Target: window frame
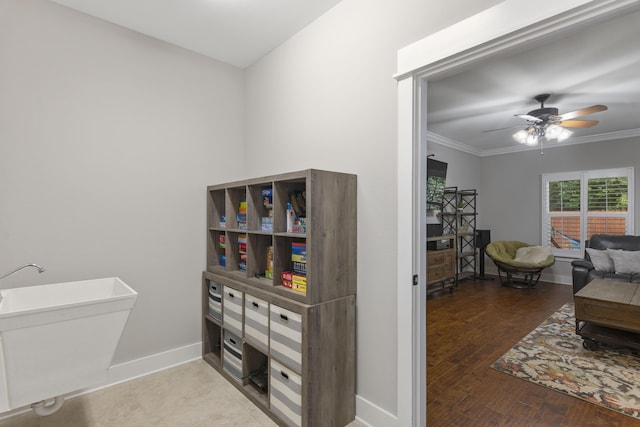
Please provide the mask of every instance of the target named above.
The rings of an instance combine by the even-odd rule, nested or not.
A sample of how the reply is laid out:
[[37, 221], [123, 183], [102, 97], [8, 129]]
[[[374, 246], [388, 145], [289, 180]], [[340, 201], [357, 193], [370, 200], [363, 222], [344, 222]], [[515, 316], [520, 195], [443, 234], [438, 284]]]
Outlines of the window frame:
[[[635, 223], [634, 200], [635, 196], [634, 183], [634, 167], [619, 168], [551, 173], [541, 174], [541, 206], [542, 210], [541, 223], [541, 239], [542, 245], [548, 245], [556, 257], [569, 258], [582, 258], [585, 251], [585, 242], [588, 232], [589, 205], [588, 200], [588, 183], [589, 179], [627, 177], [627, 190], [628, 204], [626, 213], [612, 213], [612, 217], [625, 217], [625, 234], [633, 236]], [[579, 249], [551, 248], [549, 228], [546, 224], [550, 222], [548, 182], [566, 181], [571, 180], [580, 180], [580, 209], [578, 213], [580, 220], [580, 228]], [[570, 216], [577, 216], [574, 214], [566, 214]]]

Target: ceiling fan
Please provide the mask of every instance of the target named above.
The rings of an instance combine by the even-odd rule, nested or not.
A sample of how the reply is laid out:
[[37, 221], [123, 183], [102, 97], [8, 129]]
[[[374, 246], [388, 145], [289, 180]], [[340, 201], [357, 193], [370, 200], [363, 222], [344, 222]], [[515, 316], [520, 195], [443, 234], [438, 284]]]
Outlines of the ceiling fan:
[[527, 127], [513, 134], [513, 138], [518, 142], [528, 145], [537, 145], [540, 138], [543, 137], [547, 140], [557, 139], [559, 143], [565, 140], [574, 133], [566, 128], [568, 127], [577, 128], [586, 128], [594, 126], [599, 123], [597, 120], [574, 120], [577, 118], [606, 110], [609, 108], [604, 105], [595, 105], [566, 113], [558, 114], [558, 109], [553, 107], [545, 107], [544, 102], [549, 98], [550, 94], [540, 94], [533, 98], [541, 104], [540, 108], [533, 110], [526, 114], [517, 114], [516, 117], [520, 117], [528, 122]]

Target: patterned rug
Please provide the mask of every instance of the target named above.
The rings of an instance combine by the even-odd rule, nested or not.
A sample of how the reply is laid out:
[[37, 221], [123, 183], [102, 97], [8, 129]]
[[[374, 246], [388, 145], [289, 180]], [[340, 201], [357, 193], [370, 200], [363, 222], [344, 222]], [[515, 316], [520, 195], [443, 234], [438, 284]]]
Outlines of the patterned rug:
[[575, 323], [573, 303], [568, 303], [550, 317], [493, 364], [492, 368], [587, 401], [622, 413], [629, 416], [640, 419], [640, 353], [631, 349], [602, 346], [594, 351], [584, 349], [581, 337], [575, 334]]

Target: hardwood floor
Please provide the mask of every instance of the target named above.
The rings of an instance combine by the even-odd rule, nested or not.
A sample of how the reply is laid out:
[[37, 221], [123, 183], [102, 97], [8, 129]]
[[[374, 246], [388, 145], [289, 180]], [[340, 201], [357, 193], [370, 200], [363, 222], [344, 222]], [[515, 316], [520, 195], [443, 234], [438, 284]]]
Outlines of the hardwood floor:
[[572, 286], [541, 283], [535, 289], [514, 289], [501, 286], [497, 280], [483, 281], [461, 281], [455, 292], [444, 291], [431, 295], [427, 301], [427, 426], [572, 426], [640, 426], [640, 421], [615, 412], [494, 370], [489, 366], [497, 359], [565, 303], [572, 300]]

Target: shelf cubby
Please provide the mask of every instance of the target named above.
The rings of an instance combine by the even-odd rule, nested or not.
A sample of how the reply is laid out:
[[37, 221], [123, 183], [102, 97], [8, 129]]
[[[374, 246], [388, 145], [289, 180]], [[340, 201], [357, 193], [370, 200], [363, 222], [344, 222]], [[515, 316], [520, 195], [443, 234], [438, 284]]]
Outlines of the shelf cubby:
[[202, 345], [203, 359], [214, 368], [221, 369], [222, 365], [221, 353], [222, 347], [222, 324], [209, 314], [209, 279], [203, 277], [202, 296], [202, 309], [203, 313], [202, 328]]
[[[222, 255], [226, 257], [226, 248], [227, 235], [224, 231], [213, 229], [209, 229], [208, 238], [207, 264], [212, 269], [225, 269], [221, 259]], [[220, 239], [224, 239], [224, 244], [223, 241]], [[225, 247], [222, 247], [223, 243]]]
[[244, 370], [247, 374], [248, 378], [248, 384], [244, 387], [256, 393], [256, 396], [264, 398], [265, 405], [267, 403], [268, 389], [268, 384], [267, 386], [267, 390], [260, 389], [251, 379], [251, 374], [264, 369], [262, 368], [268, 369], [268, 355], [265, 354], [249, 344], [245, 342], [243, 352], [243, 360]]
[[245, 230], [241, 230], [238, 224], [237, 216], [240, 212], [240, 202], [247, 202], [246, 191], [246, 187], [243, 186], [228, 188], [226, 192], [226, 227], [228, 230], [241, 231], [247, 231]]
[[268, 248], [273, 245], [271, 235], [263, 234], [248, 234], [248, 246], [247, 263], [248, 267], [247, 274], [248, 278], [258, 278], [273, 283], [273, 280], [264, 278], [267, 265], [267, 258]]
[[248, 186], [247, 214], [248, 220], [248, 230], [256, 232], [261, 232], [272, 233], [272, 230], [262, 230], [262, 217], [273, 217], [265, 205], [263, 190], [271, 189], [271, 199], [273, 200], [273, 182], [265, 182], [263, 183], [254, 184]]
[[[274, 194], [274, 225], [273, 230], [277, 233], [287, 233], [287, 219], [286, 215], [287, 209], [287, 204], [291, 202], [291, 196], [296, 193], [302, 193], [306, 195], [307, 190], [305, 178], [297, 178], [293, 179], [285, 180], [275, 182], [273, 190]], [[304, 211], [304, 217], [308, 219], [308, 215], [305, 208]]]
[[215, 191], [208, 191], [208, 212], [210, 212], [208, 223], [208, 228], [213, 229], [221, 230], [226, 228], [226, 225], [223, 226], [221, 223], [222, 217], [226, 215], [225, 203], [226, 195], [225, 190], [219, 190]]

